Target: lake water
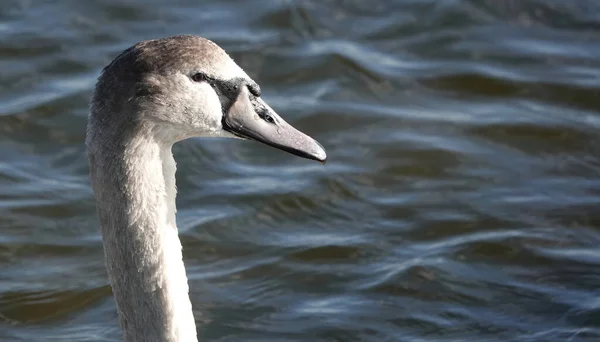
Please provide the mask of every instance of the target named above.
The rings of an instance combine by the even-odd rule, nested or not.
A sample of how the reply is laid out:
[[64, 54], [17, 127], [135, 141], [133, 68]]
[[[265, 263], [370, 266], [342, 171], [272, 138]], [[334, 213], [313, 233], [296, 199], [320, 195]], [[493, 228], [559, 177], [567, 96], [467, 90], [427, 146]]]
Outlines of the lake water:
[[222, 139], [189, 139], [173, 148], [178, 165], [178, 221], [200, 340], [211, 341], [599, 341], [600, 335], [600, 2], [594, 0], [562, 0], [246, 1], [79, 1], [5, 0], [0, 7], [0, 341], [118, 341], [120, 337], [116, 308], [107, 279], [84, 146], [89, 97], [101, 68], [127, 47], [141, 40], [186, 33], [202, 35], [220, 44], [261, 86], [266, 100], [289, 122], [321, 141], [330, 158], [325, 166], [256, 143]]

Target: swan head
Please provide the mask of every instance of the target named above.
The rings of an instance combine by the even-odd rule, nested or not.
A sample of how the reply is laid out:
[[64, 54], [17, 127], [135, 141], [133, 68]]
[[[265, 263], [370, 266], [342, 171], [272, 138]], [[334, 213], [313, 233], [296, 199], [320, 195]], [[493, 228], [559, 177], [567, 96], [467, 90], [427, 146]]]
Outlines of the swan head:
[[88, 134], [113, 132], [117, 130], [144, 130], [159, 139], [171, 144], [190, 137], [234, 137], [258, 141], [302, 157], [323, 162], [327, 159], [325, 149], [315, 140], [291, 126], [272, 109], [261, 97], [260, 87], [217, 45], [211, 41], [197, 36], [175, 36], [166, 38], [141, 42], [127, 49], [106, 66], [98, 80], [92, 100]]

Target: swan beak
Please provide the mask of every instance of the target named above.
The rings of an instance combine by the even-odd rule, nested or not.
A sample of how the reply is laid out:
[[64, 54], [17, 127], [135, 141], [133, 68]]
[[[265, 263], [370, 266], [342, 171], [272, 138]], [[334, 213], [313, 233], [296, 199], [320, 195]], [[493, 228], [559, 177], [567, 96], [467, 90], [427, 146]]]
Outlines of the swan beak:
[[250, 94], [247, 87], [243, 87], [238, 96], [224, 116], [222, 121], [223, 129], [240, 137], [258, 141], [301, 157], [322, 162], [326, 162], [327, 156], [325, 150], [322, 145], [312, 138], [296, 129], [285, 121], [259, 97], [255, 97]]

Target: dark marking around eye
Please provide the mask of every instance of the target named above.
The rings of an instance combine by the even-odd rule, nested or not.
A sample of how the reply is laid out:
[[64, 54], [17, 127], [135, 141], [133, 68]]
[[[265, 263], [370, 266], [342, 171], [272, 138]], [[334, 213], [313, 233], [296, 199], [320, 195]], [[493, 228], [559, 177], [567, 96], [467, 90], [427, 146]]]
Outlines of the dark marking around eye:
[[[220, 100], [224, 114], [226, 113], [237, 98], [242, 87], [246, 86], [250, 92], [254, 97], [260, 97], [261, 93], [260, 87], [255, 83], [243, 78], [236, 78], [225, 81], [212, 77], [200, 72], [191, 75], [191, 79], [195, 82], [207, 82], [216, 92]], [[271, 123], [275, 123], [274, 119], [270, 115], [268, 119], [262, 118]]]
[[248, 83], [248, 88], [251, 94], [257, 97], [260, 97], [261, 95], [261, 91], [260, 87], [256, 84], [254, 83], [250, 83], [249, 85]]
[[235, 79], [228, 81], [216, 81], [215, 85], [221, 92], [221, 93], [231, 101], [233, 101], [237, 98], [240, 89], [243, 84], [244, 80], [242, 79]]

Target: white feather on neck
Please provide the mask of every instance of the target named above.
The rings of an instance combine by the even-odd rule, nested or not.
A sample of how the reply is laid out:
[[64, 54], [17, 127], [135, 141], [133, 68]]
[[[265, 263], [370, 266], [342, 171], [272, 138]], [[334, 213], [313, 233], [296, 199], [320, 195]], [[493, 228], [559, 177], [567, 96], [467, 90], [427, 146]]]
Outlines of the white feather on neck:
[[123, 144], [115, 144], [111, 146], [125, 146], [120, 152], [117, 147], [108, 155], [105, 150], [94, 154], [91, 158], [112, 155], [103, 159], [96, 159], [92, 166], [92, 183], [95, 188], [104, 243], [107, 268], [118, 308], [125, 341], [172, 342], [197, 341], [195, 324], [192, 311], [185, 268], [182, 258], [182, 248], [176, 225], [176, 193], [175, 178], [176, 166], [171, 150], [172, 145], [158, 141], [150, 134], [139, 134]]

